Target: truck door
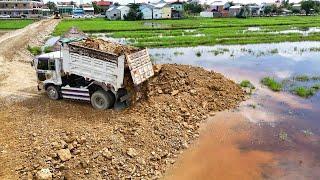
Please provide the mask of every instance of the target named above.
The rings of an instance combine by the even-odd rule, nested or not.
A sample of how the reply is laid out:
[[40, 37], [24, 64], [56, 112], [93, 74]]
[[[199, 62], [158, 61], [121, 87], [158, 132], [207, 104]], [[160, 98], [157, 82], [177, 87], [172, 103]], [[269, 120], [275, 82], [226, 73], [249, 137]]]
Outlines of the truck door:
[[55, 59], [43, 58], [39, 58], [37, 64], [37, 76], [39, 81], [45, 81], [55, 83], [55, 84], [60, 82], [61, 80], [57, 77], [59, 77], [57, 72], [56, 69], [56, 61]]

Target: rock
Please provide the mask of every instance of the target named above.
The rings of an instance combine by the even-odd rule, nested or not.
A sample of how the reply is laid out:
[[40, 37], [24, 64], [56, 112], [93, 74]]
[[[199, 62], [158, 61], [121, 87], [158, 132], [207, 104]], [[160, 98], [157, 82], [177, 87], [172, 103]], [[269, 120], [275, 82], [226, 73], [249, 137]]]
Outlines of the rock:
[[102, 150], [102, 156], [110, 160], [112, 159], [112, 153], [107, 149], [109, 148], [106, 148]]
[[178, 94], [179, 92], [179, 90], [173, 90], [171, 93], [172, 96], [174, 96]]
[[211, 112], [210, 111], [209, 116], [215, 116], [217, 114], [215, 112]]
[[51, 180], [52, 178], [52, 174], [48, 168], [44, 169], [42, 169], [36, 173], [36, 179], [39, 180]]
[[187, 142], [183, 142], [185, 143], [182, 143], [182, 148], [185, 149], [189, 148], [189, 146]]
[[127, 156], [128, 155], [132, 158], [136, 156], [137, 156], [138, 153], [137, 152], [134, 148], [128, 148], [127, 152]]
[[78, 138], [78, 143], [80, 144], [84, 144], [86, 142], [86, 138], [82, 136], [82, 138], [81, 136], [79, 140]]
[[57, 153], [59, 157], [62, 161], [66, 161], [70, 159], [71, 159], [72, 156], [69, 149], [61, 149], [57, 151]]
[[146, 165], [146, 163], [144, 159], [140, 157], [138, 157], [137, 160], [138, 163], [142, 165]]
[[193, 89], [191, 89], [190, 92], [191, 95], [196, 95], [197, 93], [197, 91]]
[[158, 89], [158, 94], [162, 94], [164, 92], [160, 89]]

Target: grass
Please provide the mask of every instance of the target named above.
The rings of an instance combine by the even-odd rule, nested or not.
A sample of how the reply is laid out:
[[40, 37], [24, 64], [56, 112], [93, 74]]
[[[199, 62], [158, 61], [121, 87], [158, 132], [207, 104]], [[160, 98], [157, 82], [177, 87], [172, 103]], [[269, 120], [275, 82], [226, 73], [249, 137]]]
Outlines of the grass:
[[255, 88], [252, 83], [248, 80], [244, 80], [240, 82], [240, 86], [242, 87], [246, 87], [251, 89], [255, 89]]
[[262, 79], [261, 82], [262, 84], [266, 86], [273, 91], [277, 91], [275, 92], [281, 91], [283, 87], [281, 83], [280, 83], [275, 80], [273, 80], [275, 79], [270, 77], [266, 77]]
[[35, 55], [40, 55], [42, 52], [41, 47], [36, 46], [32, 47], [28, 45], [27, 49], [32, 55], [37, 56]]
[[303, 87], [298, 87], [294, 88], [293, 92], [297, 95], [301, 97], [307, 98], [308, 97], [313, 96], [316, 92], [317, 91], [313, 88]]
[[43, 51], [45, 52], [43, 53], [48, 53], [53, 52], [53, 47], [51, 46], [46, 46]]
[[[191, 46], [205, 45], [226, 44], [244, 44], [265, 43], [289, 41], [320, 40], [320, 33], [313, 33], [308, 36], [304, 36], [298, 33], [284, 34], [269, 34], [271, 32], [290, 29], [293, 27], [301, 28], [314, 27], [320, 27], [320, 16], [290, 16], [286, 17], [259, 17], [243, 19], [233, 18], [192, 18], [177, 20], [154, 20], [132, 21], [109, 21], [101, 18], [93, 19], [88, 19], [74, 20], [76, 19], [63, 20], [56, 28], [53, 35], [61, 35], [73, 26], [74, 26], [87, 33], [111, 33], [110, 37], [117, 38], [131, 38], [134, 46], [159, 47], [168, 47]], [[261, 31], [243, 32], [249, 27], [261, 27]], [[272, 50], [272, 53], [277, 53], [277, 50]], [[195, 36], [200, 34], [205, 36]]]
[[34, 22], [33, 20], [0, 20], [0, 30], [11, 30], [24, 28], [26, 26]]
[[305, 82], [310, 80], [309, 76], [305, 75], [299, 75], [293, 78], [297, 81]]

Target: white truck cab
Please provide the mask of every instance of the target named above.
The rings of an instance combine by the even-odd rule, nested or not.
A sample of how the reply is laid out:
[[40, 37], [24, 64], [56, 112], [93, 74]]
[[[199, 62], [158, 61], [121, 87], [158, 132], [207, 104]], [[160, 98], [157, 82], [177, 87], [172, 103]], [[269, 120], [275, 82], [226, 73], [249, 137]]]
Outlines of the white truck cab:
[[99, 50], [82, 46], [71, 40], [64, 40], [60, 51], [43, 54], [35, 58], [33, 63], [38, 79], [38, 90], [42, 89], [46, 91], [49, 98], [55, 100], [62, 98], [91, 101], [92, 106], [97, 109], [105, 109], [113, 107], [114, 103], [117, 101], [125, 101], [129, 102], [130, 96], [125, 86], [124, 79], [125, 74], [130, 74], [133, 85], [136, 86], [147, 80], [149, 78], [154, 75], [153, 68], [147, 49], [140, 49], [131, 53], [124, 52], [119, 54]]

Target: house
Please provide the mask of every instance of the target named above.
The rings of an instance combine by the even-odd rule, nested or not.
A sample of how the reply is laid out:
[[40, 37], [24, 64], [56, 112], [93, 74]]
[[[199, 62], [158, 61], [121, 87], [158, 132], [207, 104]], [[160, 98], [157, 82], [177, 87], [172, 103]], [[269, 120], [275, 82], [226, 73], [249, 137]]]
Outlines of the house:
[[183, 7], [183, 3], [178, 0], [178, 1], [170, 3], [171, 9], [171, 17], [174, 18], [181, 18], [183, 15], [184, 8]]
[[260, 16], [261, 12], [261, 6], [260, 6], [257, 4], [248, 4], [248, 8], [250, 9], [250, 15], [253, 16]]
[[42, 11], [43, 1], [41, 0], [16, 0], [1, 0], [0, 3], [0, 15], [9, 15], [12, 17], [21, 17], [22, 15], [28, 17], [37, 17], [42, 15]]
[[152, 19], [153, 17], [153, 6], [149, 4], [140, 4], [139, 9], [143, 15], [142, 19]]
[[231, 6], [229, 9], [229, 16], [233, 16], [234, 17], [238, 15], [240, 13], [242, 6], [238, 5], [234, 5], [236, 6]]
[[216, 17], [228, 17], [229, 15], [229, 13], [228, 8], [230, 7], [230, 3], [221, 1], [215, 1], [209, 5], [209, 7], [208, 11], [209, 11], [213, 12], [213, 16]]
[[210, 7], [210, 11], [217, 12], [223, 12], [224, 10], [229, 8], [230, 7], [230, 3], [221, 1], [215, 1], [209, 5]]
[[293, 4], [292, 6], [292, 10], [295, 10], [300, 11], [301, 9], [301, 4]]
[[101, 12], [106, 12], [113, 4], [113, 2], [109, 1], [99, 0], [101, 1], [93, 1], [93, 3], [94, 3], [98, 6], [104, 10]]
[[128, 6], [113, 6], [109, 8], [106, 12], [106, 17], [111, 20], [121, 20], [119, 19], [123, 20], [125, 15], [127, 15], [130, 9]]
[[159, 4], [154, 4], [153, 7], [153, 19], [167, 19], [171, 18], [171, 7], [166, 3], [157, 3]]

